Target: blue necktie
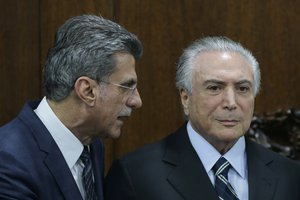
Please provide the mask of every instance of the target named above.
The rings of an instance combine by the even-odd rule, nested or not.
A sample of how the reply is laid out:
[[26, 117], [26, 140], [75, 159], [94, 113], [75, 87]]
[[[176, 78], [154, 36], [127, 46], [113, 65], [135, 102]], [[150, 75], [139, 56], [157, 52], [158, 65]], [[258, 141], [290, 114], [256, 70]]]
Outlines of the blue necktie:
[[85, 200], [95, 200], [97, 199], [95, 191], [95, 187], [93, 177], [92, 168], [92, 164], [90, 154], [87, 146], [84, 146], [84, 149], [80, 157], [84, 165], [83, 171], [82, 174], [82, 180], [84, 188], [85, 188], [86, 196]]
[[213, 168], [213, 170], [215, 174], [215, 189], [218, 194], [220, 200], [238, 200], [238, 198], [233, 188], [228, 181], [228, 172], [231, 166], [230, 164], [225, 158], [221, 157], [216, 163]]

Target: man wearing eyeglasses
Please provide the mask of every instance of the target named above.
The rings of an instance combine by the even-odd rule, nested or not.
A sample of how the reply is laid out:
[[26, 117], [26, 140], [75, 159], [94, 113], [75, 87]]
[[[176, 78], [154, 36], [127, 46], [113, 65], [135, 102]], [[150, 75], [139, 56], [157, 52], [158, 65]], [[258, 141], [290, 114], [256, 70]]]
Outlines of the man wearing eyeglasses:
[[141, 107], [142, 103], [137, 87], [137, 76], [135, 70], [135, 60], [140, 58], [142, 54], [142, 45], [137, 37], [116, 23], [98, 16], [88, 15], [82, 15], [70, 19], [58, 29], [54, 45], [49, 51], [43, 73], [43, 84], [46, 96], [40, 101], [27, 103], [17, 117], [7, 124], [0, 128], [0, 200], [7, 200], [17, 199], [30, 200], [103, 200], [103, 145], [100, 139], [107, 138], [116, 138], [120, 136], [124, 118], [130, 117], [132, 110]]

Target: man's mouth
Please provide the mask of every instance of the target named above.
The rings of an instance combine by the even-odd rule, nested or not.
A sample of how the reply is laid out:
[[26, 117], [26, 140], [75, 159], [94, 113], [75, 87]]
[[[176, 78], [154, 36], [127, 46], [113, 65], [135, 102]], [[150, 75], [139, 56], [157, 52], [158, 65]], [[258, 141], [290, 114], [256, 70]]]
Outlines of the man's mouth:
[[130, 117], [131, 116], [118, 116], [117, 119], [118, 120], [122, 121]]
[[236, 126], [240, 121], [239, 120], [231, 119], [217, 119], [218, 122], [225, 126], [231, 126], [229, 127]]

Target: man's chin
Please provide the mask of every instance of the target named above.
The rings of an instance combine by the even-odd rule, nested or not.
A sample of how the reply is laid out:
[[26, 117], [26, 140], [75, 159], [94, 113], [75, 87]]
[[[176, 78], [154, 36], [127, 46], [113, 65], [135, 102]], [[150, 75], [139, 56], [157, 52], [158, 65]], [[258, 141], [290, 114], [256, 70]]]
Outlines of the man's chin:
[[120, 134], [116, 134], [110, 135], [110, 137], [108, 138], [115, 139], [113, 140], [118, 139], [119, 139], [121, 135], [121, 132]]
[[116, 139], [120, 138], [121, 134], [121, 128], [117, 129], [119, 130], [110, 131], [112, 132], [108, 133], [106, 138], [115, 139]]
[[109, 130], [103, 131], [103, 130], [97, 134], [97, 138], [98, 137], [101, 139], [116, 139], [120, 138], [121, 134], [121, 128], [114, 130]]

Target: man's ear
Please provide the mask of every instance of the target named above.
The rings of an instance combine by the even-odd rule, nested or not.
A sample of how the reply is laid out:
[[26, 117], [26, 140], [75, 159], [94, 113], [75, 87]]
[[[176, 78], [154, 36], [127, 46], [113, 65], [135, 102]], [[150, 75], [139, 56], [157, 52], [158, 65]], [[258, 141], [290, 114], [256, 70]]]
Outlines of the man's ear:
[[189, 92], [185, 89], [181, 88], [180, 90], [179, 88], [179, 93], [181, 98], [181, 102], [183, 107], [183, 110], [186, 116], [189, 116], [189, 105], [190, 97]]
[[74, 85], [74, 91], [79, 99], [80, 99], [88, 105], [90, 106], [94, 106], [96, 101], [96, 94], [95, 92], [98, 85], [96, 81], [88, 77], [84, 76], [82, 76], [77, 79]]

